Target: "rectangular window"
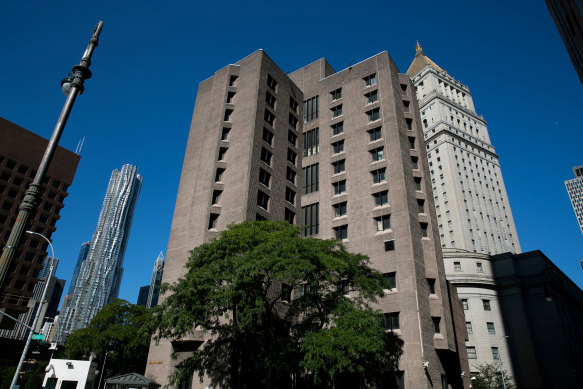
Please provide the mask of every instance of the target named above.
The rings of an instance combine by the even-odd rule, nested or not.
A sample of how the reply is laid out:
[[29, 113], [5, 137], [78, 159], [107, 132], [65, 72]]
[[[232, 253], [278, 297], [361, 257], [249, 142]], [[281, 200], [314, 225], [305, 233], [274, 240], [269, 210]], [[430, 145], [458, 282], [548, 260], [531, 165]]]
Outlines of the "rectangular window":
[[342, 90], [343, 89], [339, 88], [330, 93], [332, 98], [332, 101], [338, 100], [338, 99], [342, 98]]
[[389, 239], [391, 240], [386, 240], [382, 243], [384, 243], [384, 247], [385, 251], [394, 251], [395, 249], [395, 240], [393, 239]]
[[418, 206], [418, 210], [421, 214], [425, 212], [424, 207], [424, 202], [426, 202], [422, 199], [417, 199]]
[[294, 204], [295, 200], [295, 191], [294, 191], [288, 187], [286, 187], [285, 197], [286, 201], [290, 202], [290, 203]]
[[339, 123], [334, 124], [330, 127], [332, 127], [332, 132], [333, 136], [336, 135], [338, 135], [344, 132], [343, 127], [343, 122], [339, 122]]
[[345, 159], [343, 159], [332, 163], [333, 167], [334, 174], [336, 174], [341, 173], [345, 171]]
[[376, 85], [376, 74], [372, 73], [374, 74], [372, 74], [368, 76], [363, 78], [363, 79], [365, 82], [365, 86], [369, 86]]
[[373, 195], [375, 202], [375, 206], [378, 207], [386, 205], [388, 205], [388, 191], [382, 191], [380, 192], [374, 193]]
[[297, 137], [297, 136], [294, 131], [290, 130], [288, 130], [288, 142], [295, 146], [296, 145]]
[[[407, 85], [405, 84], [400, 84], [402, 92], [402, 94], [406, 95], [407, 93]], [[421, 82], [421, 87], [423, 84], [423, 82]]]
[[268, 209], [269, 197], [269, 196], [260, 190], [258, 190], [257, 203], [258, 206], [266, 210]]
[[370, 104], [376, 102], [378, 99], [378, 91], [376, 90], [369, 93], [365, 94], [365, 96], [367, 99], [367, 104]]
[[433, 324], [434, 328], [434, 332], [435, 334], [439, 334], [441, 332], [440, 329], [440, 317], [432, 317]]
[[334, 229], [336, 239], [339, 240], [347, 239], [347, 225], [343, 225], [341, 226], [332, 228]]
[[422, 233], [422, 237], [428, 237], [428, 224], [426, 223], [420, 223], [421, 233]]
[[382, 169], [379, 169], [371, 171], [371, 174], [373, 179], [373, 183], [376, 184], [380, 183], [386, 180], [386, 169], [384, 168], [380, 168]]
[[427, 281], [429, 289], [429, 294], [431, 294], [435, 295], [436, 293], [435, 286], [435, 282], [436, 280], [432, 278], [428, 278]]
[[304, 110], [303, 108], [304, 116], [304, 123], [308, 122], [317, 118], [318, 118], [318, 112], [319, 108], [318, 97], [320, 96], [316, 96], [311, 98], [304, 101]]
[[347, 202], [344, 202], [336, 204], [333, 205], [335, 218], [336, 217], [338, 217], [345, 216], [347, 213]]
[[262, 161], [269, 165], [270, 165], [272, 156], [272, 153], [268, 150], [262, 147], [261, 155], [260, 157]]
[[297, 163], [296, 162], [297, 153], [291, 149], [288, 148], [287, 153], [287, 160], [293, 164]]
[[209, 216], [209, 220], [208, 229], [216, 229], [217, 225], [217, 221], [219, 216], [219, 214], [217, 214], [211, 213]]
[[333, 185], [334, 193], [336, 195], [342, 194], [346, 192], [346, 180], [342, 180], [342, 181], [335, 182], [331, 185]]
[[403, 102], [404, 108], [404, 112], [410, 112], [410, 102], [405, 100]]
[[275, 116], [274, 114], [269, 111], [270, 110], [265, 109], [264, 116], [264, 120], [273, 127]]
[[266, 91], [266, 103], [273, 108], [275, 107], [276, 98], [268, 91]]
[[303, 140], [304, 138], [303, 147], [303, 156], [308, 156], [316, 154], [319, 152], [319, 131], [318, 127], [308, 131], [303, 134]]
[[222, 191], [220, 190], [214, 190], [213, 192], [212, 201], [212, 205], [215, 205], [219, 203], [220, 197], [222, 193]]
[[298, 102], [294, 99], [291, 96], [290, 99], [289, 105], [292, 111], [297, 112], [298, 104]]
[[229, 79], [229, 86], [234, 86], [236, 79], [237, 81], [238, 76], [235, 75], [231, 75]]
[[230, 128], [223, 127], [221, 135], [221, 140], [227, 141], [226, 140], [228, 139], [228, 135], [230, 130]]
[[277, 83], [275, 79], [272, 76], [268, 75], [267, 81], [267, 85], [273, 90], [275, 91], [276, 89]]
[[263, 133], [262, 137], [264, 141], [268, 143], [270, 145], [272, 145], [272, 143], [274, 135], [269, 129], [265, 128], [263, 128]]
[[477, 356], [475, 347], [471, 346], [466, 347], [466, 348], [468, 359], [477, 359]]
[[368, 117], [368, 121], [371, 122], [378, 120], [380, 117], [380, 108], [376, 108], [374, 109], [366, 112], [366, 113]]
[[369, 133], [370, 141], [372, 142], [378, 140], [382, 138], [382, 132], [381, 127], [377, 127], [367, 131]]
[[461, 262], [454, 262], [454, 271], [458, 272], [462, 271], [461, 264]]
[[318, 234], [319, 224], [319, 203], [315, 203], [301, 208], [304, 215], [304, 223], [305, 227], [302, 233], [303, 236], [310, 236]]
[[415, 169], [419, 169], [418, 159], [419, 158], [415, 156], [411, 156], [412, 168]]
[[477, 262], [476, 264], [476, 268], [477, 272], [478, 272], [482, 273], [483, 271], [483, 267], [482, 262]]
[[281, 288], [281, 300], [286, 302], [290, 302], [291, 300], [292, 289], [291, 285], [285, 284], [287, 283], [282, 283]]
[[217, 168], [217, 170], [215, 176], [215, 182], [220, 182], [222, 178], [222, 174], [224, 173], [225, 169], [223, 168]]
[[468, 301], [469, 300], [465, 299], [460, 300], [462, 301], [462, 305], [464, 310], [468, 310], [469, 308]]
[[295, 185], [296, 172], [288, 166], [287, 168], [286, 175], [286, 180]]
[[409, 148], [411, 149], [415, 149], [415, 137], [408, 137], [409, 144]]
[[233, 99], [234, 99], [235, 92], [228, 92], [227, 94], [227, 98], [226, 103], [230, 103], [229, 104], [233, 103]]
[[295, 213], [287, 208], [285, 208], [284, 220], [290, 222], [288, 223], [293, 224], [295, 219]]
[[289, 116], [288, 121], [291, 126], [295, 129], [297, 128], [298, 119], [291, 113], [289, 113]]
[[234, 111], [230, 109], [226, 109], [228, 110], [225, 110], [224, 119], [224, 121], [229, 121], [231, 120], [231, 116], [233, 112]]
[[384, 231], [390, 229], [390, 215], [384, 215], [380, 216], [375, 218], [375, 219], [377, 226], [377, 231]]
[[421, 185], [421, 181], [422, 181], [421, 177], [414, 177], [414, 182], [416, 191], [420, 191], [422, 190]]
[[400, 329], [399, 322], [399, 312], [394, 312], [392, 313], [386, 313], [384, 314], [383, 327], [388, 330], [395, 330]]
[[333, 154], [337, 154], [344, 151], [344, 140], [340, 140], [340, 141], [332, 143], [333, 153]]
[[491, 311], [491, 309], [490, 300], [484, 300], [486, 299], [482, 300], [483, 304], [484, 311]]
[[308, 194], [313, 192], [318, 191], [319, 173], [319, 164], [314, 164], [302, 168], [302, 182], [303, 194]]
[[498, 347], [491, 347], [492, 356], [494, 360], [500, 360], [500, 356]]
[[228, 149], [229, 148], [224, 147], [220, 147], [219, 149], [218, 160], [220, 161], [224, 160], [226, 153]]
[[336, 106], [332, 108], [331, 109], [332, 113], [332, 117], [338, 117], [342, 115], [342, 104]]
[[384, 159], [384, 147], [380, 147], [372, 150], [369, 150], [369, 154], [370, 153], [372, 158], [372, 162], [374, 162], [379, 161]]
[[493, 322], [487, 322], [487, 329], [489, 334], [494, 335], [496, 334], [495, 327]]
[[396, 272], [392, 272], [388, 273], [384, 273], [385, 281], [386, 279], [385, 285], [387, 285], [389, 290], [397, 288], [396, 287]]
[[269, 187], [270, 182], [271, 174], [262, 168], [260, 168], [259, 177], [259, 181], [264, 185], [268, 187]]
[[406, 118], [406, 122], [407, 128], [408, 131], [412, 131], [413, 130], [412, 125], [412, 119], [408, 118]]
[[472, 323], [470, 322], [466, 322], [466, 329], [468, 334], [472, 334], [473, 332]]

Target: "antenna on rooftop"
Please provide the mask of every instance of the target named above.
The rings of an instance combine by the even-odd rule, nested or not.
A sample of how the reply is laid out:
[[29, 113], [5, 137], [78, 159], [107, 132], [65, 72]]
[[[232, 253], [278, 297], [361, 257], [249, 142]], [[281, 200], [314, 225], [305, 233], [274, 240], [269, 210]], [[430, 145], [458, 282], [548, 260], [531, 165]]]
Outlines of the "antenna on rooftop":
[[75, 154], [80, 155], [85, 139], [85, 137], [83, 137], [78, 143], [77, 148], [76, 146]]

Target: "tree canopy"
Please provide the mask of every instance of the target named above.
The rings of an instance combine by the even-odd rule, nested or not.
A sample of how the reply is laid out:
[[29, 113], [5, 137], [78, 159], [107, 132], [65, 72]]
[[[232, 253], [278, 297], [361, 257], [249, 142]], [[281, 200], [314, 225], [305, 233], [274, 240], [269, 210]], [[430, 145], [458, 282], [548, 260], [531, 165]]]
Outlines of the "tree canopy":
[[[487, 363], [478, 365], [478, 374], [472, 377], [472, 387], [475, 389], [516, 389], [512, 378], [507, 370], [501, 370], [499, 365], [495, 363]], [[502, 371], [504, 375], [504, 383], [502, 379]]]
[[64, 353], [67, 358], [84, 358], [94, 353], [99, 361], [103, 362], [107, 353], [106, 369], [103, 373], [105, 378], [118, 374], [133, 372], [144, 373], [151, 336], [150, 328], [146, 326], [152, 319], [152, 312], [144, 307], [132, 304], [124, 300], [117, 299], [109, 304], [105, 305], [91, 321], [87, 328], [76, 330], [69, 335], [66, 340]]
[[402, 350], [402, 340], [381, 326], [382, 314], [370, 306], [388, 287], [382, 274], [370, 267], [367, 256], [349, 253], [338, 240], [300, 239], [300, 229], [286, 222], [254, 221], [231, 226], [215, 239], [194, 249], [186, 266], [188, 273], [174, 284], [161, 286], [167, 297], [156, 309], [156, 320], [152, 322], [158, 340], [162, 338], [179, 339], [193, 333], [195, 327], [207, 333], [206, 342], [179, 364], [170, 382], [176, 384], [188, 378], [195, 370], [201, 378], [206, 374], [215, 386], [235, 388], [266, 387], [291, 388], [299, 382], [309, 380], [321, 387], [342, 387], [341, 382], [376, 387], [383, 377], [396, 369]]

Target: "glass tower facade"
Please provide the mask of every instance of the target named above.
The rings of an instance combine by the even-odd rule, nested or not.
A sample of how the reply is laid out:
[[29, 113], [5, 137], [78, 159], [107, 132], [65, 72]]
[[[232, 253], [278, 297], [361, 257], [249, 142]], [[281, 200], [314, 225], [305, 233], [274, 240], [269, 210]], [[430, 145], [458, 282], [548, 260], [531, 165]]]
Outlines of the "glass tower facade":
[[70, 333], [77, 329], [86, 327], [103, 306], [117, 298], [123, 273], [123, 261], [135, 208], [143, 180], [137, 172], [137, 167], [132, 165], [124, 165], [121, 170], [114, 170], [111, 176], [95, 233], [92, 238], [86, 259], [81, 264], [70, 304], [64, 308], [56, 335], [56, 341], [62, 344]]

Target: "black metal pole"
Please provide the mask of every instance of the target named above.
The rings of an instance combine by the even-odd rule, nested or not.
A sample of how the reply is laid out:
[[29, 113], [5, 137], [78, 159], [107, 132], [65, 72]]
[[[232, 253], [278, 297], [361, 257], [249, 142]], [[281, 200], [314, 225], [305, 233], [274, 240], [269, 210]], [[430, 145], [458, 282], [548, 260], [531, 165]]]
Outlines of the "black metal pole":
[[84, 89], [83, 85], [85, 80], [91, 78], [91, 73], [89, 69], [91, 62], [91, 57], [95, 48], [98, 44], [99, 36], [104, 23], [100, 21], [95, 28], [86, 50], [79, 65], [74, 66], [70, 75], [62, 81], [61, 85], [65, 87], [70, 86], [70, 91], [55, 127], [52, 135], [34, 179], [27, 190], [24, 198], [19, 207], [19, 213], [0, 258], [0, 287], [4, 284], [8, 270], [13, 261], [18, 245], [19, 245], [31, 215], [38, 203], [41, 192], [41, 184], [55, 151], [77, 96], [82, 93]]

